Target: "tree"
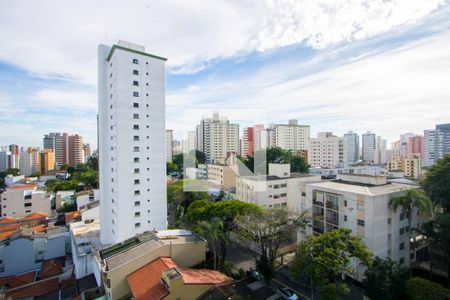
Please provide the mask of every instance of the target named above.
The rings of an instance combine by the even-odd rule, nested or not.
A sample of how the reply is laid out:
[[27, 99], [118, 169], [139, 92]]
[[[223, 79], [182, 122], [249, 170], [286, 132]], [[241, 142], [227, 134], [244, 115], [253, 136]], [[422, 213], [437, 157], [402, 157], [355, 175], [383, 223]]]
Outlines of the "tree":
[[209, 221], [201, 221], [196, 228], [197, 232], [208, 240], [212, 250], [214, 265], [214, 270], [218, 270], [218, 265], [217, 261], [218, 257], [217, 252], [217, 243], [220, 241], [228, 241], [223, 231], [223, 223], [219, 218], [214, 218]]
[[321, 299], [340, 299], [339, 295], [346, 293], [348, 289], [345, 283], [341, 281], [340, 277], [343, 272], [351, 273], [352, 269], [350, 263], [353, 259], [364, 265], [370, 266], [372, 254], [365, 244], [357, 237], [351, 236], [351, 230], [343, 228], [326, 232], [317, 236], [311, 236], [300, 242], [297, 248], [291, 271], [293, 275], [298, 277], [302, 274], [308, 275], [314, 283], [318, 284], [321, 290]]
[[397, 263], [393, 261], [389, 258], [385, 260], [376, 257], [370, 267], [366, 270], [363, 284], [365, 293], [371, 300], [384, 300], [407, 299], [408, 295], [406, 287], [406, 282], [409, 277], [408, 269], [402, 267]]
[[423, 188], [434, 203], [441, 205], [445, 212], [450, 212], [450, 155], [446, 155], [443, 159], [437, 161], [434, 165], [430, 167], [426, 174], [425, 178], [422, 182], [422, 186]]
[[198, 164], [205, 164], [206, 162], [206, 157], [205, 153], [201, 152], [203, 151], [195, 150], [195, 156], [197, 165]]
[[283, 244], [291, 241], [292, 234], [297, 227], [306, 227], [310, 221], [309, 213], [303, 213], [299, 216], [283, 208], [272, 208], [270, 209], [263, 209], [244, 215], [240, 215], [236, 217], [236, 223], [237, 227], [236, 234], [238, 239], [245, 244], [257, 246], [259, 254], [255, 256], [256, 268], [262, 275], [267, 282], [274, 276], [274, 265], [279, 249]]
[[76, 180], [62, 180], [55, 179], [51, 180], [47, 180], [45, 184], [47, 186], [47, 190], [50, 192], [56, 193], [57, 191], [68, 190], [79, 190], [79, 186], [80, 182]]
[[304, 157], [300, 156], [293, 156], [291, 162], [291, 172], [302, 173], [308, 173], [309, 171], [309, 166]]
[[99, 188], [99, 176], [98, 172], [91, 169], [86, 171], [81, 172], [77, 171], [72, 175], [72, 179], [80, 182], [83, 183], [86, 188], [90, 190]]
[[450, 299], [450, 290], [447, 289], [438, 284], [422, 278], [415, 277], [410, 279], [406, 282], [406, 286], [409, 296], [409, 300], [421, 300], [425, 299], [436, 300], [445, 300]]
[[177, 165], [172, 162], [167, 162], [166, 164], [167, 174], [169, 174], [173, 172], [176, 172], [177, 170]]

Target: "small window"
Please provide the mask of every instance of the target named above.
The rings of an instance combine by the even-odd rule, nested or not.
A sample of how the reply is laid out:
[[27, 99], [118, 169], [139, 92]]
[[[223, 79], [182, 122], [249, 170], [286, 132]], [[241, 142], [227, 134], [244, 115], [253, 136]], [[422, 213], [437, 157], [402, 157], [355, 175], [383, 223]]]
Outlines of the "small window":
[[140, 180], [139, 179], [135, 179], [134, 182], [134, 184], [140, 184]]
[[403, 264], [404, 262], [404, 258], [402, 257], [401, 259], [400, 257], [399, 264]]
[[140, 195], [140, 190], [135, 190], [134, 193], [134, 195]]
[[400, 228], [399, 230], [399, 234], [402, 235], [404, 234], [404, 228]]
[[403, 242], [399, 244], [399, 250], [403, 250], [405, 248], [405, 244]]
[[139, 63], [138, 59], [134, 59], [132, 60], [133, 64], [139, 64]]
[[344, 221], [347, 222], [347, 215], [344, 215]]
[[32, 205], [32, 203], [26, 203], [25, 202], [24, 207], [31, 207]]
[[134, 160], [135, 163], [139, 163], [140, 159], [137, 157], [135, 157]]
[[358, 219], [357, 222], [358, 225], [361, 226], [365, 226], [365, 221], [363, 220]]
[[139, 82], [137, 81], [133, 81], [133, 86], [139, 86]]
[[140, 223], [135, 223], [135, 228], [140, 228], [141, 227]]
[[135, 130], [139, 130], [139, 125], [135, 125], [137, 124], [133, 125], [133, 129]]
[[401, 221], [405, 219], [405, 214], [404, 213], [400, 213], [400, 217], [399, 215], [400, 221]]
[[135, 113], [134, 115], [133, 113], [133, 119], [139, 119], [139, 114]]
[[133, 93], [133, 97], [139, 97], [139, 92], [134, 91]]
[[387, 221], [388, 224], [391, 224], [391, 218], [388, 218]]
[[344, 200], [344, 206], [347, 207], [347, 200]]
[[133, 107], [135, 108], [139, 108], [139, 103], [135, 103], [137, 102], [133, 103]]
[[139, 75], [139, 71], [137, 70], [133, 70], [133, 75]]
[[140, 169], [139, 168], [135, 168], [134, 171], [135, 174], [139, 174], [140, 173]]
[[134, 216], [135, 214], [135, 217], [140, 217], [140, 212], [135, 212]]
[[140, 201], [135, 201], [134, 204], [134, 206], [137, 206], [135, 207], [140, 206]]
[[133, 152], [134, 151], [135, 152], [139, 152], [140, 151], [139, 146], [134, 146]]
[[139, 136], [135, 136], [133, 137], [134, 141], [139, 141]]
[[284, 184], [279, 185], [282, 187], [280, 188], [283, 188], [288, 187], [286, 186], [288, 185], [284, 183]]

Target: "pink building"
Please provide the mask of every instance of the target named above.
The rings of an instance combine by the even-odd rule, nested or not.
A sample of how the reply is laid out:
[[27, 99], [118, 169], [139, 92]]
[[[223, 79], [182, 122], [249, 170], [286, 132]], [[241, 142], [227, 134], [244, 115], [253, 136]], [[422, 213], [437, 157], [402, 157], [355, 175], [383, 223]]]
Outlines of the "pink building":
[[422, 136], [413, 136], [415, 137], [410, 137], [408, 140], [408, 156], [419, 155], [419, 156], [422, 160], [424, 156], [424, 137]]

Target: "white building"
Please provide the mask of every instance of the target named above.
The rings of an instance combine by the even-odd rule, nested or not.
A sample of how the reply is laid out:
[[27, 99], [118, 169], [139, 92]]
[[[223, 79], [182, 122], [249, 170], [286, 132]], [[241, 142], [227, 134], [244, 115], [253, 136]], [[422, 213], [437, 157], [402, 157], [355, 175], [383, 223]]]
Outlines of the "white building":
[[374, 163], [375, 159], [376, 137], [375, 134], [369, 131], [362, 135], [362, 160], [366, 162], [370, 162]]
[[112, 46], [100, 45], [98, 51], [99, 85], [99, 150], [101, 214], [101, 239], [104, 244], [116, 243], [145, 231], [165, 229], [167, 225], [166, 172], [165, 117], [165, 58], [146, 53], [143, 46], [120, 41]]
[[354, 165], [359, 159], [359, 136], [355, 133], [351, 131], [347, 132], [349, 133], [344, 134], [343, 141], [344, 139], [344, 163], [348, 165]]
[[219, 112], [214, 112], [212, 118], [203, 118], [197, 126], [196, 136], [197, 140], [197, 149], [205, 154], [207, 163], [211, 163], [223, 160], [231, 153], [239, 153], [239, 124], [234, 123], [230, 123], [228, 119], [219, 117]]
[[308, 150], [308, 141], [310, 137], [310, 125], [299, 125], [297, 120], [289, 120], [288, 124], [279, 124], [275, 125], [274, 129], [275, 137], [275, 146], [287, 150], [295, 151], [300, 150]]
[[317, 134], [317, 138], [311, 138], [309, 142], [308, 157], [308, 163], [313, 167], [335, 168], [336, 167], [343, 164], [344, 160], [344, 142], [342, 138], [335, 136], [330, 132], [321, 132]]
[[187, 138], [182, 141], [182, 147], [183, 153], [189, 153], [194, 150], [196, 149], [195, 143], [196, 145], [196, 140], [195, 131], [188, 131], [187, 134]]
[[[302, 234], [306, 235], [314, 233], [318, 234], [338, 228], [347, 228], [352, 230], [353, 235], [360, 237], [375, 255], [381, 258], [390, 258], [408, 267], [410, 261], [408, 221], [400, 208], [395, 211], [389, 204], [392, 198], [400, 195], [406, 190], [415, 186], [395, 183], [387, 183], [386, 177], [378, 176], [350, 175], [338, 175], [337, 181], [327, 181], [306, 184], [306, 202], [302, 204], [302, 209], [308, 209], [313, 211], [313, 227], [305, 230]], [[358, 265], [352, 264], [357, 275], [356, 279], [361, 280], [365, 270]], [[412, 224], [415, 225], [417, 214], [414, 210]]]
[[290, 164], [269, 164], [269, 175], [242, 176], [237, 178], [236, 183], [236, 198], [244, 202], [251, 203], [261, 206], [272, 208], [283, 207], [287, 207], [294, 210], [299, 211], [302, 194], [305, 182], [311, 182], [320, 181], [322, 177], [315, 175], [292, 173], [290, 171]]
[[326, 177], [333, 177], [339, 174], [353, 174], [366, 175], [377, 176], [382, 174], [382, 170], [381, 166], [367, 165], [346, 166], [337, 168], [322, 168], [318, 167], [309, 169], [309, 173], [313, 175], [318, 175]]
[[173, 130], [166, 129], [165, 141], [166, 145], [166, 161], [168, 162], [172, 162], [173, 154], [174, 156], [173, 149]]
[[424, 133], [424, 159], [423, 166], [425, 167], [429, 167], [433, 165], [436, 161], [436, 131], [434, 130], [425, 130]]
[[17, 183], [7, 188], [0, 196], [1, 212], [3, 217], [7, 216], [10, 217], [22, 218], [31, 213], [44, 213], [49, 214], [52, 212], [51, 205], [51, 196], [46, 191], [38, 190], [36, 185], [32, 184], [19, 184]]
[[39, 153], [37, 149], [28, 149], [30, 150], [21, 152], [20, 157], [20, 173], [26, 176], [29, 176], [33, 174], [38, 174], [40, 171], [40, 164]]

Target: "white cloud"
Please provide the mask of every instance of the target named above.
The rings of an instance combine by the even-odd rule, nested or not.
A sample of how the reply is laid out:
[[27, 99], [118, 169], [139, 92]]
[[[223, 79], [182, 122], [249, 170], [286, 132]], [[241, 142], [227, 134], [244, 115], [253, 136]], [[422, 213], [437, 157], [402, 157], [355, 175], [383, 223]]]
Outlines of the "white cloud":
[[96, 83], [96, 46], [100, 43], [112, 43], [121, 38], [146, 45], [147, 50], [169, 58], [168, 64], [172, 71], [178, 73], [190, 73], [197, 72], [215, 60], [246, 54], [255, 50], [262, 51], [303, 42], [315, 48], [322, 48], [341, 41], [366, 38], [391, 29], [396, 26], [414, 22], [436, 9], [445, 0], [400, 0], [394, 1], [372, 0], [363, 1], [345, 0], [307, 0], [303, 1], [269, 0], [260, 2], [219, 0], [213, 1], [154, 1], [146, 0], [132, 1], [61, 1], [57, 0], [39, 1], [16, 0], [0, 3], [0, 37], [3, 42], [0, 48], [0, 60], [14, 64], [39, 75], [60, 76], [91, 84]]
[[[286, 75], [302, 68], [302, 63], [291, 61], [282, 65], [270, 66], [255, 74], [250, 74], [227, 82], [211, 80], [198, 85], [195, 89], [181, 91], [168, 95], [169, 126], [183, 131], [192, 130], [194, 124], [179, 124], [176, 117], [169, 117], [182, 106], [202, 107], [202, 103], [211, 103], [215, 96], [220, 104], [216, 108], [238, 107], [247, 108], [265, 108], [269, 119], [274, 122], [285, 122], [289, 119], [299, 119], [303, 123], [312, 125], [313, 132], [322, 131], [333, 131], [338, 135], [350, 130], [361, 132], [368, 130], [372, 130], [392, 141], [401, 133], [410, 131], [420, 133], [425, 129], [433, 128], [436, 123], [449, 122], [450, 102], [450, 90], [448, 84], [450, 80], [450, 31], [410, 43], [392, 50], [348, 60], [346, 64], [305, 76], [293, 75], [289, 80], [285, 79]], [[172, 98], [176, 99], [174, 106], [170, 107]], [[321, 63], [321, 58], [317, 56], [317, 61]]]
[[75, 109], [81, 111], [97, 111], [97, 95], [93, 93], [72, 91], [66, 90], [48, 89], [44, 89], [36, 92], [32, 97], [32, 105], [44, 111], [46, 110], [59, 109]]

